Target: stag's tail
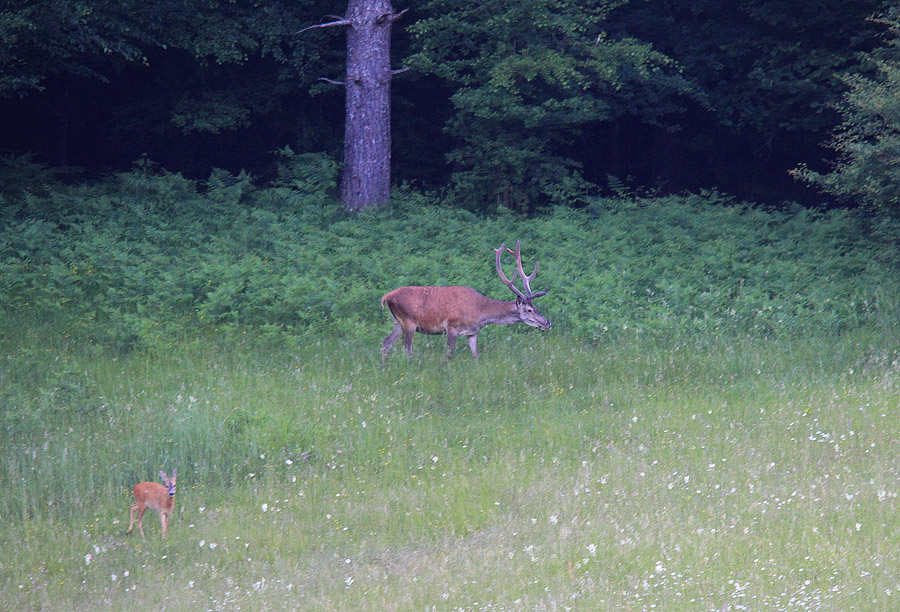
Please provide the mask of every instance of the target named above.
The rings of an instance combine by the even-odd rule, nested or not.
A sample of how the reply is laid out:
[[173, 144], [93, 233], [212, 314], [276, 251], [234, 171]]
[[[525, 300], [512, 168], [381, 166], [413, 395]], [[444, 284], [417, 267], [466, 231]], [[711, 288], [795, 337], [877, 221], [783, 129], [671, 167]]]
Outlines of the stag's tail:
[[394, 313], [393, 308], [392, 295], [395, 291], [391, 291], [384, 295], [380, 300], [382, 308], [383, 309], [387, 308], [393, 320], [396, 322], [397, 318]]

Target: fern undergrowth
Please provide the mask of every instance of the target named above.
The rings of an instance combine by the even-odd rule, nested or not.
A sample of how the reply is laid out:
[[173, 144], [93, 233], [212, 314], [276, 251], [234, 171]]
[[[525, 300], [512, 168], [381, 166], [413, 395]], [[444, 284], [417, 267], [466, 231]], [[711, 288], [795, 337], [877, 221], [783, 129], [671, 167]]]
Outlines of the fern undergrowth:
[[[276, 188], [258, 188], [249, 177], [216, 173], [203, 186], [144, 167], [103, 185], [62, 188], [6, 200], [0, 231], [0, 277], [4, 294], [0, 332], [0, 547], [13, 552], [0, 567], [0, 600], [13, 609], [165, 609], [594, 610], [891, 610], [898, 585], [899, 400], [896, 231], [889, 224], [844, 212], [762, 211], [714, 195], [597, 201], [582, 211], [560, 209], [530, 220], [506, 213], [487, 218], [439, 206], [420, 194], [402, 193], [392, 210], [346, 218], [327, 197], [334, 171], [324, 160], [292, 158], [304, 172], [286, 167]], [[535, 287], [550, 286], [540, 309], [555, 325], [546, 334], [521, 326], [490, 326], [481, 333], [479, 362], [462, 350], [447, 364], [443, 338], [417, 337], [412, 360], [396, 351], [382, 368], [379, 342], [392, 326], [377, 302], [383, 292], [403, 284], [467, 284], [495, 297], [505, 297], [493, 267], [492, 248], [521, 239], [526, 266], [541, 261]], [[132, 485], [177, 467], [179, 486], [168, 539], [151, 510], [143, 519], [148, 541], [125, 537]]]

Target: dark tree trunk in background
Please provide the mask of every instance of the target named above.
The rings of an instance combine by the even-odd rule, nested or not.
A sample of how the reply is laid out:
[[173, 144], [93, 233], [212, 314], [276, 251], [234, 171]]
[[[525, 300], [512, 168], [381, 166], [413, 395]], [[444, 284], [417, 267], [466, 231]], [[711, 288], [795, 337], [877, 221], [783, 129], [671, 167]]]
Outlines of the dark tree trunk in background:
[[391, 132], [390, 105], [390, 88], [393, 74], [404, 70], [392, 71], [390, 64], [390, 46], [392, 25], [406, 10], [394, 14], [390, 0], [350, 0], [345, 18], [304, 28], [301, 32], [311, 29], [339, 26], [348, 27], [347, 44], [346, 77], [344, 83], [322, 78], [327, 82], [346, 86], [346, 110], [344, 152], [341, 185], [341, 197], [345, 210], [353, 212], [388, 204], [390, 195]]
[[345, 210], [355, 212], [366, 208], [382, 206], [389, 202], [390, 191], [391, 135], [390, 98], [392, 72], [390, 64], [390, 46], [392, 23], [396, 17], [389, 0], [350, 0], [345, 19], [350, 22], [347, 33], [346, 104], [344, 154], [341, 187], [341, 197]]

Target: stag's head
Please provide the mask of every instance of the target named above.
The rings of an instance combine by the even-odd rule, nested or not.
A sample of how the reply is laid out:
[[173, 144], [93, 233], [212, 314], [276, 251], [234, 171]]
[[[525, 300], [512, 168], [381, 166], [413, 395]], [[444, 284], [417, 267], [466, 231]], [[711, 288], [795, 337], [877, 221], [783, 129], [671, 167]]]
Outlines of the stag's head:
[[[547, 295], [547, 291], [531, 292], [530, 283], [536, 275], [538, 268], [537, 261], [531, 275], [525, 275], [523, 268], [519, 242], [517, 239], [515, 250], [509, 249], [503, 244], [495, 250], [497, 271], [501, 279], [516, 296], [516, 309], [521, 321], [530, 326], [545, 330], [551, 328], [551, 323], [533, 306], [532, 299]], [[516, 269], [511, 280], [507, 278], [502, 269], [501, 260], [504, 251], [515, 254]], [[524, 292], [520, 290], [514, 285], [517, 275], [523, 279]]]

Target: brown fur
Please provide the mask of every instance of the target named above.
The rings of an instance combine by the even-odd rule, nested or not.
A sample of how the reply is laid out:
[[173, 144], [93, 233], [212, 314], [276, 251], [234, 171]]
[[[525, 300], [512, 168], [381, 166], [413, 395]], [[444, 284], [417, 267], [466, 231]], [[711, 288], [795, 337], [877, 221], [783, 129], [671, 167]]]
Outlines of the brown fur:
[[133, 494], [136, 501], [131, 507], [129, 533], [133, 531], [135, 520], [135, 513], [138, 512], [137, 523], [142, 538], [146, 540], [142, 524], [142, 517], [147, 508], [157, 511], [160, 517], [163, 535], [167, 534], [168, 526], [168, 517], [174, 507], [174, 499], [177, 471], [173, 471], [172, 476], [168, 477], [164, 472], [160, 472], [161, 478], [165, 481], [166, 485], [153, 482], [143, 482], [136, 485], [133, 490]]
[[396, 289], [384, 295], [381, 299], [382, 307], [387, 307], [395, 321], [395, 328], [383, 341], [383, 362], [401, 334], [404, 339], [404, 351], [411, 355], [413, 337], [416, 332], [428, 334], [448, 334], [448, 358], [453, 354], [457, 337], [466, 336], [473, 355], [477, 358], [477, 335], [482, 327], [489, 324], [510, 324], [521, 322], [544, 329], [550, 328], [550, 324], [529, 302], [496, 300], [485, 296], [470, 287], [462, 286], [409, 286]]

